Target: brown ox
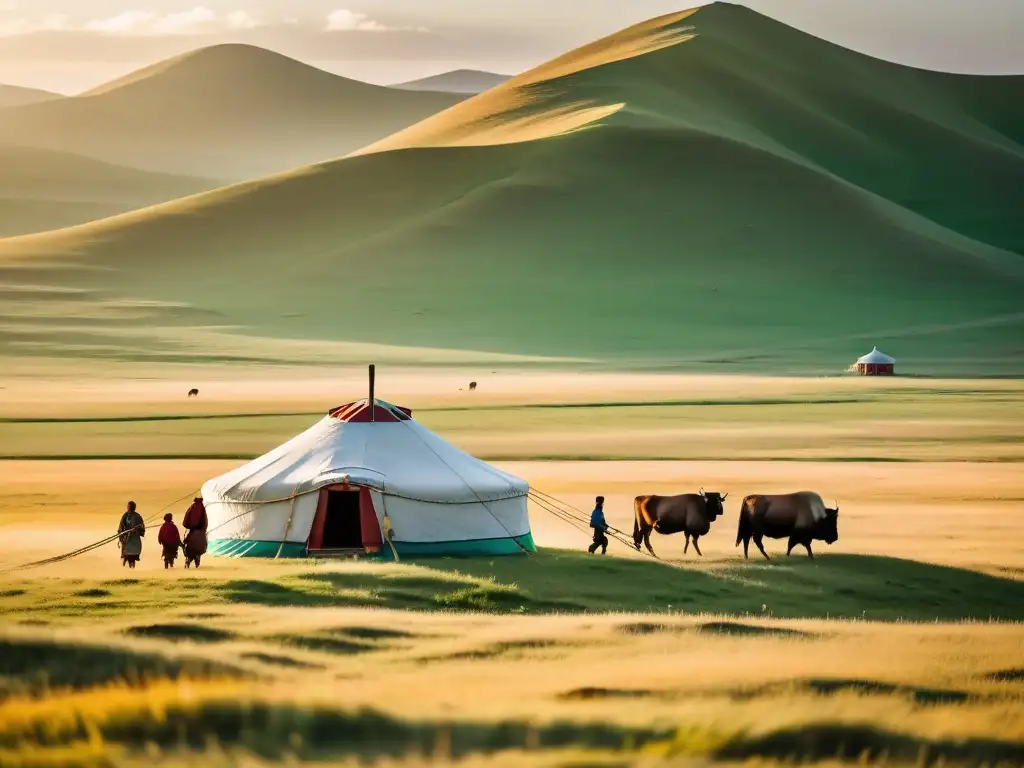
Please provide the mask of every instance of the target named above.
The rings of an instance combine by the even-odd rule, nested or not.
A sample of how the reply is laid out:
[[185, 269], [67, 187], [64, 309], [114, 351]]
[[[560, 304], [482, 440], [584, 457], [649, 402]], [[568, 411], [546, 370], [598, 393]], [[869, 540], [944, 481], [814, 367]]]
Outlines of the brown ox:
[[750, 495], [744, 498], [740, 511], [736, 547], [742, 540], [744, 547], [744, 558], [748, 557], [748, 548], [751, 538], [766, 560], [770, 558], [764, 549], [762, 539], [766, 537], [775, 539], [788, 538], [787, 556], [791, 553], [794, 546], [801, 543], [813, 560], [811, 545], [812, 540], [822, 540], [831, 545], [838, 540], [838, 503], [835, 509], [827, 508], [819, 494], [811, 492], [799, 492], [782, 495]]
[[684, 554], [688, 551], [691, 540], [698, 555], [702, 556], [698, 543], [699, 537], [708, 533], [712, 522], [725, 511], [723, 504], [727, 495], [702, 491], [698, 494], [685, 494], [667, 497], [659, 496], [637, 496], [634, 503], [635, 517], [633, 537], [635, 547], [639, 552], [641, 541], [650, 553], [656, 556], [650, 544], [650, 534], [652, 530], [664, 535], [684, 532], [686, 539]]

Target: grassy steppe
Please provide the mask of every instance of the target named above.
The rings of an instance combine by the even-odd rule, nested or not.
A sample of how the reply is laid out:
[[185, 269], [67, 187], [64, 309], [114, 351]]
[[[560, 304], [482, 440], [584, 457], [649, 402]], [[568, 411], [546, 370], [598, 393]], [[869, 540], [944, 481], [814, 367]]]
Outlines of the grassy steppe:
[[220, 186], [215, 180], [149, 172], [102, 162], [64, 152], [23, 147], [0, 146], [0, 229], [0, 238], [67, 227], [178, 198]]
[[73, 97], [11, 107], [0, 118], [0, 142], [71, 153], [148, 171], [235, 180], [260, 176], [343, 155], [457, 103], [463, 97], [451, 94], [400, 91], [346, 79], [255, 46], [226, 44], [203, 48], [163, 61]]
[[1024, 262], [1020, 211], [1024, 174], [1018, 112], [1023, 79], [952, 76], [907, 69], [846, 51], [736, 6], [716, 4], [648, 22], [553, 61], [347, 158], [66, 231], [0, 242], [0, 276], [5, 282], [83, 291], [74, 297], [41, 293], [25, 305], [7, 305], [0, 350], [9, 354], [145, 360], [299, 359], [301, 347], [271, 342], [210, 346], [210, 326], [260, 339], [330, 340], [566, 357], [629, 366], [835, 373], [875, 343], [897, 358], [904, 373], [1019, 374]]
[[[590, 461], [520, 461], [502, 465], [580, 508], [604, 492], [612, 525], [629, 527], [632, 495], [709, 487], [732, 491], [725, 516], [702, 543], [706, 558], [683, 557], [677, 538], [654, 537], [661, 563], [615, 545], [604, 559], [582, 553], [586, 537], [534, 507], [530, 516], [541, 551], [531, 558], [425, 560], [398, 564], [207, 559], [199, 571], [162, 570], [149, 541], [139, 570], [126, 572], [106, 549], [41, 569], [7, 570], [8, 566], [70, 549], [109, 533], [128, 495], [149, 515], [237, 461], [195, 458], [237, 445], [260, 452], [323, 410], [317, 384], [305, 380], [204, 385], [201, 400], [184, 401], [180, 384], [114, 381], [15, 383], [4, 403], [3, 444], [69, 451], [76, 460], [0, 461], [0, 535], [13, 544], [0, 553], [0, 762], [16, 765], [356, 765], [574, 766], [779, 764], [797, 760], [832, 764], [1016, 766], [1024, 759], [1024, 561], [1017, 462], [991, 462], [1021, 421], [1015, 382], [889, 382], [494, 374], [472, 396], [453, 388], [452, 374], [423, 372], [386, 379], [424, 421], [461, 445], [533, 457], [556, 441], [591, 452]], [[809, 486], [841, 499], [841, 540], [812, 561], [768, 545], [774, 560], [744, 562], [735, 547], [735, 498], [751, 490], [775, 491]], [[655, 447], [686, 446], [688, 461], [605, 461], [605, 445], [644, 446], [643, 433]], [[882, 455], [899, 454], [903, 461], [858, 461], [864, 445], [836, 438], [860, 426]], [[800, 463], [770, 458], [772, 442], [817, 458]], [[107, 440], [133, 460], [89, 458]], [[175, 447], [182, 459], [141, 459], [163, 442]]]

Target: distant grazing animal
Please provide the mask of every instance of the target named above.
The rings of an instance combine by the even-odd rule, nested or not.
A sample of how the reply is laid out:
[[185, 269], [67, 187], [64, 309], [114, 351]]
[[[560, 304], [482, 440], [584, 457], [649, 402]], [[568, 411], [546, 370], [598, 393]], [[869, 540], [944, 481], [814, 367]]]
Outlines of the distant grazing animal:
[[698, 543], [699, 537], [708, 533], [712, 522], [724, 512], [724, 502], [728, 495], [702, 491], [698, 494], [685, 494], [673, 496], [639, 496], [635, 498], [634, 505], [635, 516], [633, 537], [635, 547], [639, 551], [642, 542], [652, 555], [656, 555], [651, 546], [649, 538], [652, 530], [664, 535], [682, 532], [686, 535], [684, 554], [688, 551], [691, 540], [698, 555], [702, 556]]
[[470, 382], [469, 386], [469, 390], [471, 391], [475, 391], [477, 387], [477, 382], [473, 381], [475, 382]]
[[800, 544], [805, 547], [809, 556], [813, 559], [811, 544], [812, 540], [821, 540], [831, 545], [838, 540], [838, 505], [833, 509], [827, 508], [819, 494], [811, 492], [800, 492], [782, 495], [748, 495], [743, 500], [740, 511], [736, 547], [742, 540], [744, 547], [744, 557], [748, 557], [748, 548], [751, 538], [766, 560], [770, 559], [763, 546], [762, 537], [777, 539], [788, 537], [787, 556], [791, 553], [794, 546]]
[[196, 388], [192, 388], [188, 393], [188, 397], [195, 397], [199, 395], [199, 390]]

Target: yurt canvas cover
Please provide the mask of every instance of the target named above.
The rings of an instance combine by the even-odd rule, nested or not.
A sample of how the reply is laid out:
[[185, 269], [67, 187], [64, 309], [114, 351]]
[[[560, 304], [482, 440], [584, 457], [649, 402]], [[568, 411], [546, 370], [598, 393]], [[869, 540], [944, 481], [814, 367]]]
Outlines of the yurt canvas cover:
[[[409, 411], [378, 400], [363, 400], [335, 409], [308, 430], [265, 455], [206, 483], [201, 490], [209, 516], [211, 553], [230, 556], [297, 557], [335, 551], [360, 551], [392, 557], [391, 547], [400, 555], [488, 555], [513, 554], [534, 550], [527, 511], [528, 483], [465, 453], [413, 420]], [[391, 546], [384, 541], [385, 519], [391, 531]]]

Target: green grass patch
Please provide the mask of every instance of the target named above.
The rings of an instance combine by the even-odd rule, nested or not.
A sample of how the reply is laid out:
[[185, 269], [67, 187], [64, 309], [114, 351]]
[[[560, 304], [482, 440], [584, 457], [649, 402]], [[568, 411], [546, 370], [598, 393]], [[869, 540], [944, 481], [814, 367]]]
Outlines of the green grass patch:
[[286, 646], [308, 650], [343, 655], [352, 655], [370, 652], [375, 650], [374, 646], [349, 641], [332, 637], [319, 635], [277, 635], [269, 638], [272, 642], [276, 642]]
[[139, 653], [120, 647], [9, 637], [0, 637], [0, 696], [18, 693], [39, 694], [51, 689], [80, 689], [117, 682], [140, 685], [153, 680], [182, 678], [239, 677], [245, 673], [228, 665], [197, 659], [170, 659], [154, 653]]
[[[204, 579], [204, 601], [211, 607], [221, 604], [306, 607], [368, 607], [404, 610], [531, 614], [626, 612], [772, 618], [830, 618], [881, 621], [1024, 621], [1024, 581], [960, 568], [878, 556], [832, 554], [825, 550], [813, 561], [800, 557], [742, 561], [726, 566], [681, 565], [649, 559], [607, 557], [598, 561], [584, 552], [543, 549], [530, 557], [425, 559], [388, 567], [316, 568], [263, 579]], [[20, 619], [85, 618], [132, 615], [143, 616], [181, 606], [193, 607], [185, 594], [167, 592], [161, 580], [144, 578], [104, 585], [110, 596], [82, 597], [66, 585], [50, 580], [22, 583], [14, 596], [0, 596], [0, 611]], [[372, 627], [366, 636], [348, 635], [353, 642], [376, 640]]]
[[216, 643], [229, 641], [236, 637], [234, 633], [212, 627], [192, 624], [182, 624], [168, 623], [130, 627], [124, 633], [133, 637], [164, 639], [173, 642]]

